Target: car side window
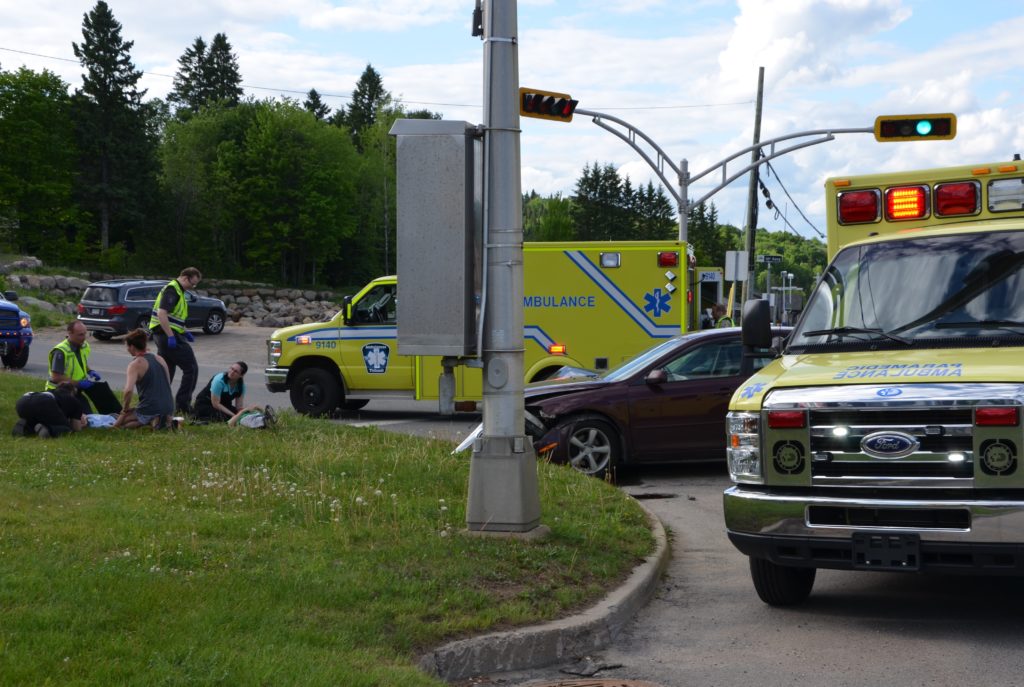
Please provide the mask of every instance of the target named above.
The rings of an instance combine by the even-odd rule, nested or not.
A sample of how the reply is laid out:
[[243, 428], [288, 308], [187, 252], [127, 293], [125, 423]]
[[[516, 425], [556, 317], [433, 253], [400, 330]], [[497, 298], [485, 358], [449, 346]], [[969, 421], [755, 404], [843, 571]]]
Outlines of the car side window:
[[379, 285], [374, 287], [363, 296], [355, 305], [353, 311], [353, 318], [356, 323], [365, 324], [395, 324], [397, 311], [395, 294], [396, 286], [392, 285]]
[[125, 299], [129, 301], [141, 301], [150, 302], [154, 301], [159, 291], [159, 288], [153, 287], [140, 287], [138, 288], [129, 289], [126, 294]]
[[734, 376], [739, 374], [742, 355], [742, 349], [740, 341], [725, 341], [708, 343], [691, 348], [664, 366], [669, 381], [680, 381], [694, 379]]

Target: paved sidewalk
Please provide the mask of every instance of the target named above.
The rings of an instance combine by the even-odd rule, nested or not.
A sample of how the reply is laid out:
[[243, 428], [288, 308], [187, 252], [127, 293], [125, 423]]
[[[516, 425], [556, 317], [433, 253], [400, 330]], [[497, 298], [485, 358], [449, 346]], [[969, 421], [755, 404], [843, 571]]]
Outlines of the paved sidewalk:
[[538, 625], [456, 641], [443, 645], [420, 659], [419, 666], [430, 674], [448, 681], [460, 680], [474, 676], [541, 667], [587, 655], [610, 645], [625, 625], [652, 597], [667, 566], [671, 553], [664, 528], [656, 515], [640, 502], [648, 516], [655, 541], [655, 550], [631, 574], [622, 585], [592, 607], [574, 616]]

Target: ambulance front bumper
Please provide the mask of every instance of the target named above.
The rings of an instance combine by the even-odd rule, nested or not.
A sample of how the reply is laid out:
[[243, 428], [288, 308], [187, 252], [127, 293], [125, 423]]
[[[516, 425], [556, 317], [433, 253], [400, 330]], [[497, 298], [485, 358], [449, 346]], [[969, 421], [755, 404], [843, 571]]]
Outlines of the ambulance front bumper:
[[915, 570], [956, 573], [1024, 575], [1024, 494], [1016, 492], [1006, 497], [936, 499], [864, 498], [789, 493], [771, 493], [747, 487], [734, 486], [724, 493], [724, 512], [728, 536], [737, 549], [749, 556], [767, 559], [781, 565], [841, 569], [869, 569], [858, 563], [858, 546], [867, 538], [901, 540], [919, 548]]
[[264, 374], [267, 389], [271, 392], [284, 392], [288, 390], [287, 381], [289, 369], [286, 367], [271, 367], [265, 369]]

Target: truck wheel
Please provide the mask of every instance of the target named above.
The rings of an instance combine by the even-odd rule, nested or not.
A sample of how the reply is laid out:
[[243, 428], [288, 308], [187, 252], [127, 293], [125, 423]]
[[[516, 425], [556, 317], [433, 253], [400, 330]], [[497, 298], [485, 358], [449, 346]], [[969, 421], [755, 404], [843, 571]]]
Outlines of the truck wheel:
[[774, 606], [786, 606], [802, 603], [810, 594], [815, 580], [816, 568], [789, 567], [776, 564], [766, 559], [750, 557], [749, 562], [752, 581], [759, 597], [767, 604]]
[[297, 412], [315, 417], [329, 415], [338, 407], [341, 395], [341, 391], [334, 377], [328, 371], [318, 368], [309, 368], [298, 373], [290, 389], [290, 399], [293, 407]]
[[27, 363], [29, 355], [29, 347], [26, 346], [18, 353], [3, 357], [2, 361], [5, 366], [14, 369], [19, 369], [24, 368]]
[[592, 476], [601, 478], [618, 464], [621, 450], [618, 434], [607, 422], [593, 417], [567, 421], [571, 424], [567, 448], [568, 462], [575, 469]]

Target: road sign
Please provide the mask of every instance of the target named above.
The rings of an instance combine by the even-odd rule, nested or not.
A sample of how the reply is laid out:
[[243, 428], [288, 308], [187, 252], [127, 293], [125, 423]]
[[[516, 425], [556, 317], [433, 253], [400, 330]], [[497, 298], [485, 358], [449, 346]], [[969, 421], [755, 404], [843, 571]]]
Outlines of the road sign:
[[780, 264], [782, 261], [782, 255], [777, 255], [763, 254], [757, 256], [757, 262], [765, 264]]
[[746, 281], [748, 270], [748, 251], [727, 251], [725, 263], [725, 279], [728, 281]]

